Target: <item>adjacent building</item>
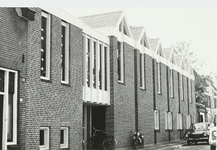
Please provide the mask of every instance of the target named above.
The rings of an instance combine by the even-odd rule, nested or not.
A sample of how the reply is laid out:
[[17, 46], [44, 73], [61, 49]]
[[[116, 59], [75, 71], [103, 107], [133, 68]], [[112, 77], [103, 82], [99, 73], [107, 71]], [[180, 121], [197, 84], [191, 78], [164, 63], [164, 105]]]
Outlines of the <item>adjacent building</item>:
[[191, 65], [186, 63], [182, 55], [175, 55], [172, 48], [163, 48], [160, 39], [149, 39], [144, 27], [133, 27], [128, 24], [127, 17], [123, 11], [114, 12], [77, 18], [61, 9], [57, 8], [0, 8], [0, 105], [1, 109], [0, 132], [0, 149], [5, 150], [41, 150], [46, 149], [57, 150], [61, 149], [76, 150], [82, 150], [82, 141], [86, 141], [93, 133], [93, 127], [98, 129], [105, 130], [115, 137], [117, 141], [116, 149], [125, 147], [131, 149], [132, 131], [138, 130], [145, 135], [145, 144], [151, 144], [179, 140], [183, 138], [184, 130], [190, 127], [190, 123], [195, 122], [196, 113], [194, 91], [194, 78]]

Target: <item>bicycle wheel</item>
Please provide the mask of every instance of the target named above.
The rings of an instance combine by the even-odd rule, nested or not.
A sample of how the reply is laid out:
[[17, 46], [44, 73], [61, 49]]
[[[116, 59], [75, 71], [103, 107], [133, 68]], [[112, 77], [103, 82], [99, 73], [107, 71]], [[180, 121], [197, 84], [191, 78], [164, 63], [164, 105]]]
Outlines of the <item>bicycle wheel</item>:
[[94, 139], [95, 138], [91, 137], [87, 140], [86, 147], [88, 149], [92, 148], [92, 147], [94, 143]]
[[103, 141], [103, 146], [104, 150], [114, 150], [117, 143], [117, 142], [114, 138], [113, 136], [109, 136], [111, 137], [106, 137]]

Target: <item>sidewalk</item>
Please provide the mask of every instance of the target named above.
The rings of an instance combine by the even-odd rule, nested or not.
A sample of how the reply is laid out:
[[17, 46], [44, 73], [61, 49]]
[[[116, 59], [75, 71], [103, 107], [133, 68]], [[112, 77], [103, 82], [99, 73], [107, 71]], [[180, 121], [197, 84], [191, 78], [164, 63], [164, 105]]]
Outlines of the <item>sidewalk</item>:
[[[173, 148], [178, 147], [186, 143], [186, 142], [185, 140], [182, 140], [178, 141], [167, 142], [155, 144], [144, 145], [146, 146], [143, 148], [137, 149], [140, 150], [163, 150], [167, 148]], [[115, 150], [133, 150], [135, 149], [131, 147], [131, 148], [129, 147], [127, 148], [115, 148]]]

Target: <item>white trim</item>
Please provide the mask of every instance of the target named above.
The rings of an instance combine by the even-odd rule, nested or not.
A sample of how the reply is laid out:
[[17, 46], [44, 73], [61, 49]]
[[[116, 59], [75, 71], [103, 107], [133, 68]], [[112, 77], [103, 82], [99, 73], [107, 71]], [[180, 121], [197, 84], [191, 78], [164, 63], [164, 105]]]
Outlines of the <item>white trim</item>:
[[155, 119], [154, 124], [154, 128], [155, 130], [159, 130], [160, 128], [160, 124], [159, 123], [160, 119], [159, 121], [160, 117], [159, 110], [154, 110], [154, 121]]
[[[49, 150], [49, 127], [40, 127], [40, 130], [44, 130], [44, 145], [41, 146], [39, 145], [39, 148], [40, 150]], [[40, 138], [40, 137], [39, 137]], [[39, 143], [40, 144], [40, 143]]]
[[168, 129], [171, 130], [173, 129], [173, 116], [172, 112], [168, 112]]
[[51, 51], [50, 47], [50, 43], [51, 27], [50, 28], [51, 24], [51, 19], [50, 14], [46, 13], [42, 11], [41, 16], [45, 17], [46, 19], [47, 17], [46, 22], [46, 33], [47, 31], [46, 36], [46, 73], [45, 77], [40, 75], [40, 77], [41, 79], [50, 80], [50, 51]]
[[[62, 129], [64, 133], [64, 143], [62, 144], [60, 144], [60, 148], [68, 148], [68, 127], [61, 127], [61, 131]], [[61, 137], [60, 136], [60, 138], [61, 138]]]
[[[1, 68], [0, 66], [0, 70], [3, 70], [4, 72], [4, 92], [1, 92], [0, 95], [3, 95], [3, 122], [2, 143], [2, 149], [5, 150], [7, 149], [7, 145], [16, 145], [17, 143], [17, 102], [18, 84], [18, 73], [17, 71], [4, 68]], [[14, 86], [13, 103], [13, 137], [12, 142], [7, 142], [8, 120], [8, 103], [9, 93], [8, 89], [9, 85], [9, 72], [14, 73]]]
[[62, 20], [61, 25], [65, 27], [65, 50], [64, 48], [65, 54], [65, 80], [62, 80], [62, 68], [61, 71], [61, 83], [68, 84], [69, 84], [69, 23], [67, 23], [63, 21]]
[[165, 130], [169, 129], [168, 128], [168, 112], [166, 111], [164, 112], [165, 118]]

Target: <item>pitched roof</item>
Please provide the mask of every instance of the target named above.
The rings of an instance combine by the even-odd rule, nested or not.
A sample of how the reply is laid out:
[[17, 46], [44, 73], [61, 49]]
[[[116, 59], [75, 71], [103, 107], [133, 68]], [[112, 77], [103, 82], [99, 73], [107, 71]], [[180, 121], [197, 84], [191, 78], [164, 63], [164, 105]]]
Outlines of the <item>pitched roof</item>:
[[141, 35], [144, 28], [145, 27], [134, 27], [130, 26], [130, 28], [133, 38], [137, 41], [138, 41]]
[[165, 56], [166, 59], [169, 60], [172, 52], [172, 48], [171, 47], [169, 48], [163, 48]]
[[149, 39], [150, 46], [151, 50], [156, 51], [159, 41], [159, 39]]
[[189, 71], [190, 64], [191, 63], [187, 60], [185, 64], [186, 64], [186, 71]]
[[100, 14], [93, 15], [80, 17], [78, 18], [80, 19], [86, 24], [93, 28], [112, 27], [111, 26], [115, 27], [117, 24], [120, 18], [123, 13], [123, 11], [115, 11], [117, 12], [113, 12]]

